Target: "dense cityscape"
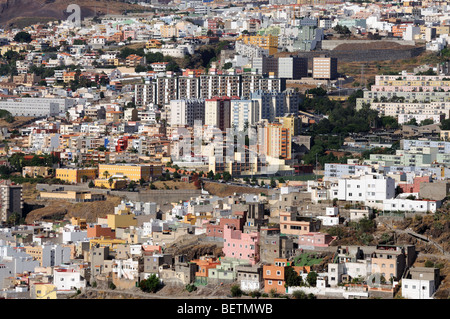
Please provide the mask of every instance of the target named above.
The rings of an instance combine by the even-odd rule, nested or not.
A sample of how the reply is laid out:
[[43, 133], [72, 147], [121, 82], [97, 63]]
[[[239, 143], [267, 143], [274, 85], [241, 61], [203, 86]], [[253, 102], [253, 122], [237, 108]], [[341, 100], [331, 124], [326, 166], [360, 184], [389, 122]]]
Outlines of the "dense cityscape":
[[[54, 0], [21, 10], [22, 0], [1, 3], [0, 26], [0, 299], [226, 299], [264, 302], [279, 299], [446, 299], [450, 297], [450, 106], [450, 5], [447, 1], [291, 0], [173, 0], [65, 2]], [[178, 312], [209, 315], [213, 309], [184, 305]], [[240, 311], [257, 313], [256, 303]], [[260, 311], [272, 313], [270, 302]]]

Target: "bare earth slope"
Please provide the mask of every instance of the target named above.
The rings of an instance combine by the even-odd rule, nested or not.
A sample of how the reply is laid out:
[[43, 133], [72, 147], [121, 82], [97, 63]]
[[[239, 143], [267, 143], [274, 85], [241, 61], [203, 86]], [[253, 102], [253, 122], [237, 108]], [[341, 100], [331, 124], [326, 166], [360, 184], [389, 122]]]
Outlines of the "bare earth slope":
[[97, 14], [120, 14], [127, 10], [140, 10], [143, 8], [138, 5], [125, 3], [118, 0], [96, 0], [92, 1], [84, 0], [0, 0], [0, 26], [7, 27], [13, 25], [23, 24], [28, 21], [31, 24], [35, 23], [61, 19], [67, 19], [73, 12], [66, 12], [68, 4], [79, 4], [81, 11], [81, 18], [91, 17]]

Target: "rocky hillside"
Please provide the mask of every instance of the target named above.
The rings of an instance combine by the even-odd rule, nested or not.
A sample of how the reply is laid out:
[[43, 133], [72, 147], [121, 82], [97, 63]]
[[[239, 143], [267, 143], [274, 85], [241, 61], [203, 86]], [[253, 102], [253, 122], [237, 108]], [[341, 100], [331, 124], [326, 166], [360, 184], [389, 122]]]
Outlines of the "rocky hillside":
[[23, 26], [41, 22], [44, 23], [53, 20], [60, 20], [67, 19], [73, 12], [65, 12], [69, 4], [79, 4], [81, 11], [81, 18], [92, 17], [96, 15], [113, 14], [122, 14], [125, 10], [134, 11], [138, 11], [144, 9], [140, 5], [126, 3], [120, 0], [96, 0], [94, 1], [80, 0], [0, 0], [0, 26], [4, 27]]

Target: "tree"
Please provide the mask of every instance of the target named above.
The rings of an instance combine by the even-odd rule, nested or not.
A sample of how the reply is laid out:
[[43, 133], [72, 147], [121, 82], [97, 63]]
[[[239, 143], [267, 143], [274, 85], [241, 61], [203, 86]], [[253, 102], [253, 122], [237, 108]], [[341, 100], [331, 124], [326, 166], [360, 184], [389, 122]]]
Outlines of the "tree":
[[136, 182], [134, 181], [130, 181], [128, 185], [128, 191], [134, 191], [136, 187]]
[[302, 290], [295, 290], [292, 294], [293, 298], [296, 299], [307, 299], [307, 297], [306, 293]]
[[213, 179], [214, 177], [214, 173], [212, 170], [207, 173], [207, 178], [209, 179]]
[[89, 188], [91, 188], [95, 187], [95, 185], [93, 181], [91, 180], [88, 185]]
[[161, 286], [161, 284], [159, 278], [155, 275], [157, 274], [153, 274], [146, 279], [142, 280], [139, 284], [140, 289], [145, 292], [149, 292], [155, 293]]
[[231, 288], [231, 293], [232, 297], [238, 297], [242, 296], [242, 291], [238, 285], [233, 285]]
[[8, 221], [9, 225], [13, 226], [17, 226], [15, 225], [19, 224], [20, 220], [21, 217], [19, 213], [15, 212], [13, 213], [8, 217]]
[[272, 178], [271, 177], [270, 184], [271, 188], [275, 188], [277, 184], [276, 185], [276, 181]]
[[104, 170], [103, 175], [105, 178], [106, 179], [109, 177], [107, 176], [111, 176], [110, 175], [108, 171], [105, 171]]
[[441, 130], [450, 130], [450, 119], [445, 119], [443, 120], [442, 120], [440, 124], [441, 124]]
[[291, 267], [287, 267], [285, 270], [285, 277], [286, 285], [289, 287], [295, 286], [299, 286], [303, 285], [303, 281], [301, 276], [299, 276], [295, 270]]
[[32, 41], [32, 37], [31, 36], [28, 32], [23, 31], [19, 31], [14, 37], [14, 41], [19, 42], [24, 42], [28, 43]]
[[108, 183], [110, 187], [111, 188], [113, 187], [111, 186], [115, 183], [114, 182], [113, 178], [109, 178]]
[[233, 64], [230, 62], [228, 62], [223, 65], [223, 69], [226, 70], [232, 68]]
[[230, 181], [232, 178], [231, 174], [228, 172], [224, 172], [223, 175], [223, 180], [226, 182]]
[[315, 287], [316, 285], [318, 274], [315, 272], [314, 271], [310, 271], [307, 276], [306, 279], [307, 282], [310, 286]]
[[192, 292], [197, 290], [197, 287], [193, 284], [187, 284], [185, 287], [185, 288], [188, 292]]
[[424, 120], [420, 122], [420, 126], [423, 126], [432, 124], [435, 122], [431, 119], [424, 119]]

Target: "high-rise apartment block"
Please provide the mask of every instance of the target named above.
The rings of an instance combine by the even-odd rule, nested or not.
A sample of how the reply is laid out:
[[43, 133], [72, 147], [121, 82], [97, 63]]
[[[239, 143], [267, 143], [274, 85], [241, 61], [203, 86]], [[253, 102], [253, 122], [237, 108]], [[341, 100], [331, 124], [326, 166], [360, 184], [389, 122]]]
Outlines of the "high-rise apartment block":
[[23, 205], [22, 190], [22, 185], [2, 184], [0, 187], [0, 222], [8, 222], [9, 217], [16, 212], [21, 218], [22, 214]]
[[314, 57], [313, 60], [313, 78], [316, 79], [332, 80], [336, 79], [338, 75], [337, 70], [337, 58], [327, 57]]

